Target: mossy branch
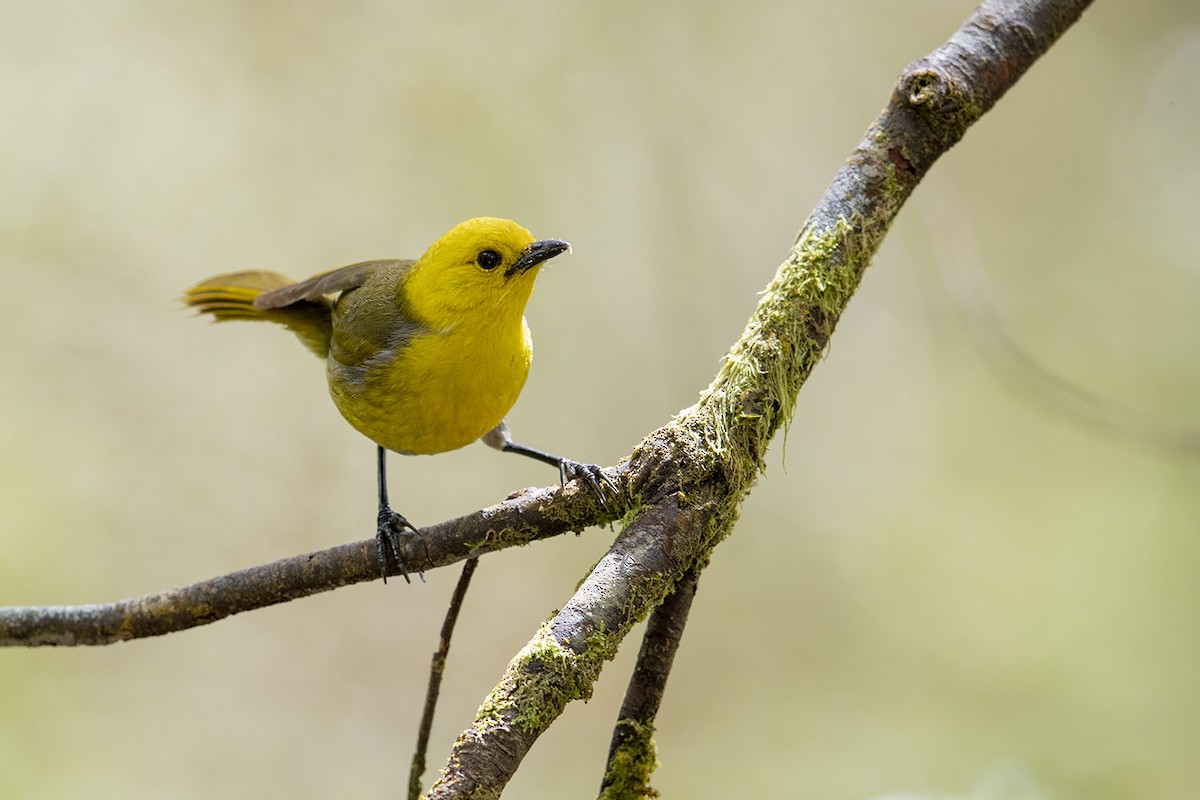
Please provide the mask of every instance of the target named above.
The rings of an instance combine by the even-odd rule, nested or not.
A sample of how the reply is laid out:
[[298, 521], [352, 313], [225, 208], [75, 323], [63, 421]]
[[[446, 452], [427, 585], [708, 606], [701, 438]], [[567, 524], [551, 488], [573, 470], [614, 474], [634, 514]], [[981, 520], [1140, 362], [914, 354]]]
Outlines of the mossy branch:
[[[800, 388], [823, 355], [837, 322], [898, 211], [926, 172], [1080, 15], [1091, 0], [987, 0], [944, 45], [903, 71], [888, 104], [838, 173], [806, 223], [741, 336], [726, 357], [717, 376], [695, 405], [647, 437], [625, 464], [628, 490], [645, 505], [565, 608], [541, 629], [510, 665], [501, 682], [481, 707], [474, 724], [458, 738], [440, 780], [432, 788], [428, 798], [497, 798], [531, 745], [571, 700], [587, 698], [605, 660], [609, 659], [633, 623], [652, 611], [676, 582], [731, 530], [740, 503], [763, 469], [766, 447], [778, 429], [789, 421]], [[619, 796], [636, 797], [643, 778]]]

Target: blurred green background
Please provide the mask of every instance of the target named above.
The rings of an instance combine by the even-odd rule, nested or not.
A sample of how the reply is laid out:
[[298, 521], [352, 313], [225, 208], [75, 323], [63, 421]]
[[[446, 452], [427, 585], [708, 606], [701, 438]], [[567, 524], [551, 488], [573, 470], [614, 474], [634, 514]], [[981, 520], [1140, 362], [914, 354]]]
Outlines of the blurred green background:
[[[415, 256], [455, 221], [498, 214], [575, 245], [542, 276], [528, 313], [536, 344], [535, 368], [510, 421], [519, 441], [611, 464], [706, 386], [813, 204], [887, 98], [899, 70], [943, 41], [974, 7], [972, 2], [597, 4], [171, 2], [0, 4], [0, 272], [8, 288], [0, 329], [0, 604], [92, 603], [135, 596], [372, 534], [374, 448], [340, 419], [325, 392], [321, 365], [283, 330], [205, 323], [177, 306], [180, 290], [213, 272], [266, 267], [299, 276], [368, 258]], [[957, 276], [985, 274], [999, 319], [1021, 347], [1063, 378], [1128, 410], [1129, 423], [1200, 427], [1200, 252], [1194, 230], [1200, 207], [1200, 5], [1101, 2], [935, 168], [903, 211], [800, 400], [786, 447], [777, 439], [764, 477], [703, 579], [660, 718], [658, 786], [670, 797], [1193, 798], [1200, 795], [1200, 468], [1195, 457], [1102, 433], [1037, 400], [980, 342], [980, 327], [951, 287]], [[406, 775], [430, 652], [457, 569], [431, 573], [425, 584], [362, 585], [158, 639], [105, 648], [0, 652], [0, 797], [397, 797]], [[485, 559], [465, 608], [432, 741], [435, 769], [507, 662], [603, 551], [612, 534], [593, 530]], [[586, 704], [574, 704], [531, 753], [508, 792], [519, 798], [589, 797], [595, 790], [640, 628]], [[392, 459], [393, 499], [418, 524], [457, 516], [554, 477], [546, 467], [474, 447], [436, 458]]]

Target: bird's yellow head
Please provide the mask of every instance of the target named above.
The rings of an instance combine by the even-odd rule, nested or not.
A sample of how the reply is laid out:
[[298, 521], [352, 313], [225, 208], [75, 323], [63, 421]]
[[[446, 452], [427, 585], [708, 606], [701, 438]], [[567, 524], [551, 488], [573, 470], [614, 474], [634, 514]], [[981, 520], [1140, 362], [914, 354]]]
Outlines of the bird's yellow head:
[[456, 325], [465, 319], [487, 324], [513, 324], [521, 319], [537, 274], [545, 261], [570, 249], [570, 244], [556, 240], [537, 241], [530, 232], [511, 220], [483, 217], [468, 220], [457, 225], [437, 240], [415, 264], [400, 289], [412, 313], [434, 328]]

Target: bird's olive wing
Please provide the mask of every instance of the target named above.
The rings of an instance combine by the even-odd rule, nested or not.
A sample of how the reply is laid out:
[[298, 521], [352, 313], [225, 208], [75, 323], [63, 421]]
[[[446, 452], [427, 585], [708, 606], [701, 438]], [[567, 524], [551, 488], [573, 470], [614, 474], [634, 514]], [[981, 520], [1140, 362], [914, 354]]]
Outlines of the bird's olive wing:
[[409, 260], [386, 259], [358, 263], [321, 273], [305, 280], [270, 291], [258, 296], [254, 301], [254, 306], [259, 309], [283, 308], [301, 301], [320, 301], [328, 296], [340, 293], [363, 285], [373, 272], [383, 269], [395, 269], [401, 271], [414, 263]]

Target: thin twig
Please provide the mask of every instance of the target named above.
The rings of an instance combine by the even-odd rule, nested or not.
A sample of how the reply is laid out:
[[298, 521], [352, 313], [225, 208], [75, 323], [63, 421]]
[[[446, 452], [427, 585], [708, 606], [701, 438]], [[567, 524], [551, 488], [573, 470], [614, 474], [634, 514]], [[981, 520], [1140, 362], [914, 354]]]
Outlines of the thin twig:
[[472, 577], [478, 564], [478, 558], [471, 558], [466, 561], [451, 597], [440, 635], [438, 648], [432, 656], [427, 691], [409, 776], [409, 800], [419, 800], [431, 729], [451, 641], [456, 622]]

